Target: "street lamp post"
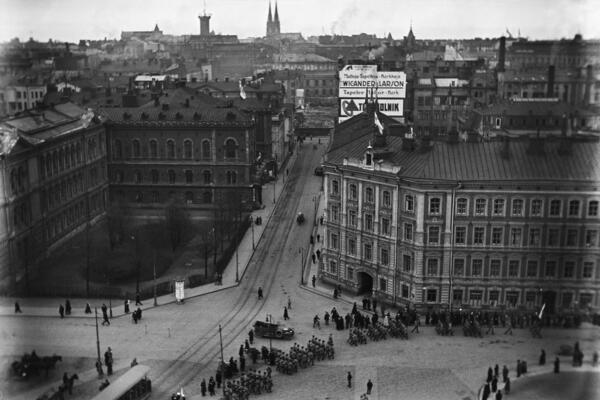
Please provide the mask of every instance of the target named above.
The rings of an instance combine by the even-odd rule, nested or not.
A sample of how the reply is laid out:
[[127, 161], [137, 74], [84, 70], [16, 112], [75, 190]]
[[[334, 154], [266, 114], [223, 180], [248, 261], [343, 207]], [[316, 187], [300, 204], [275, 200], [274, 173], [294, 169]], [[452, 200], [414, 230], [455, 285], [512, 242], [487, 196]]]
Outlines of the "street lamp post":
[[99, 335], [98, 320], [97, 307], [95, 307], [95, 321], [97, 345], [97, 363], [96, 361], [97, 369], [99, 375], [103, 375], [101, 358], [100, 351]]
[[139, 257], [140, 257], [139, 252], [138, 239], [137, 235], [131, 235], [131, 239], [135, 241], [136, 255], [136, 265], [137, 263], [136, 270], [136, 293], [139, 293], [140, 275], [140, 271], [141, 263]]
[[[269, 337], [269, 351], [271, 354], [272, 350], [272, 339], [273, 338]], [[273, 323], [272, 315], [271, 314], [267, 314], [267, 318], [270, 323]]]
[[304, 285], [304, 270], [305, 266], [304, 257], [304, 252], [302, 247], [300, 247], [299, 250], [299, 252], [301, 256], [301, 285]]
[[[219, 370], [219, 374], [220, 372], [222, 378], [224, 377], [224, 373], [223, 375], [224, 369], [224, 363], [225, 365], [223, 353], [222, 334], [222, 329], [220, 323], [219, 325], [219, 331], [220, 345], [221, 361], [221, 365]], [[224, 388], [225, 390], [225, 384], [224, 380], [222, 386], [223, 390], [223, 394], [225, 393]]]
[[236, 246], [236, 254], [235, 252], [236, 258], [236, 283], [239, 282], [239, 265], [238, 250], [238, 246]]
[[276, 176], [275, 179], [273, 181], [273, 203], [276, 203]]
[[254, 231], [254, 220], [252, 215], [250, 215], [249, 218], [251, 226], [252, 238], [252, 246], [253, 250], [255, 250], [255, 246]]
[[156, 288], [157, 290], [156, 283], [156, 247], [154, 250], [153, 270], [153, 292], [154, 302], [154, 306], [156, 306], [158, 305], [157, 301], [157, 297]]

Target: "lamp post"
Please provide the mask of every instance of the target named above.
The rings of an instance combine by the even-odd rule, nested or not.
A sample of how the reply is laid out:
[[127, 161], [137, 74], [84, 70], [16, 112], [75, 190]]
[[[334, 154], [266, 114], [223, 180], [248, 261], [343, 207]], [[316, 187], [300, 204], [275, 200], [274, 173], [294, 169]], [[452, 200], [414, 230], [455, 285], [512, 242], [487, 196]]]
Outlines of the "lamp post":
[[276, 203], [276, 175], [275, 178], [273, 181], [273, 203]]
[[304, 270], [305, 266], [304, 257], [304, 252], [302, 247], [300, 247], [299, 250], [299, 252], [301, 256], [301, 285], [304, 285]]
[[[222, 329], [220, 323], [219, 325], [219, 330], [220, 346], [221, 360], [221, 364], [219, 372], [220, 373], [222, 378], [223, 378], [224, 362], [223, 350], [222, 337], [222, 332], [221, 334]], [[223, 394], [225, 394], [225, 390], [224, 392], [225, 386], [226, 386], [224, 380], [222, 386], [223, 390]]]
[[251, 216], [250, 214], [249, 219], [251, 225], [252, 239], [252, 249], [255, 250], [255, 246], [254, 231], [254, 219], [252, 215]]
[[156, 306], [158, 305], [157, 301], [157, 297], [156, 288], [157, 290], [156, 281], [156, 259], [157, 255], [156, 254], [156, 247], [154, 250], [153, 270], [153, 288], [154, 306]]
[[136, 235], [130, 235], [131, 239], [135, 241], [136, 255], [136, 265], [137, 263], [136, 272], [136, 293], [139, 293], [140, 275], [140, 269], [141, 263], [139, 258], [139, 254], [138, 239]]
[[96, 361], [97, 369], [99, 375], [103, 375], [101, 358], [100, 351], [99, 335], [98, 320], [97, 307], [95, 307], [95, 321], [97, 345], [97, 363]]

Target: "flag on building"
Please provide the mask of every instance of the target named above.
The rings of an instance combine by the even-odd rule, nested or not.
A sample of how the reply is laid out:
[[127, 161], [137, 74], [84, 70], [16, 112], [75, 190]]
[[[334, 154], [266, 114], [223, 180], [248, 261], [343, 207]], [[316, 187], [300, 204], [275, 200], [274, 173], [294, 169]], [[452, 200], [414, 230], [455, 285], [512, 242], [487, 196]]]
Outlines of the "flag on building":
[[542, 318], [543, 312], [545, 308], [546, 304], [544, 303], [542, 306], [538, 316], [539, 320], [540, 319]]
[[239, 82], [240, 96], [244, 101], [246, 98], [247, 97], [242, 84], [242, 83], [241, 79]]
[[383, 135], [383, 132], [384, 128], [378, 117], [378, 114], [376, 110], [374, 113], [374, 122], [378, 129], [380, 135]]

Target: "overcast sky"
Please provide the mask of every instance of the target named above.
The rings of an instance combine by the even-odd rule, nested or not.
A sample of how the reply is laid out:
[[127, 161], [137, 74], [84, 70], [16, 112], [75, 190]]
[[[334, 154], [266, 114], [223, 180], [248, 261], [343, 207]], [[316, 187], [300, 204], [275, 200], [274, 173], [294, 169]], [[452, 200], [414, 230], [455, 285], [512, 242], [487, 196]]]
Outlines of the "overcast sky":
[[[374, 33], [379, 37], [390, 32], [395, 39], [407, 34], [411, 21], [416, 38], [453, 38], [496, 37], [506, 34], [507, 28], [515, 37], [520, 29], [521, 35], [533, 39], [572, 37], [579, 32], [586, 38], [600, 38], [600, 1], [596, 0], [323, 0], [279, 0], [278, 4], [282, 32], [301, 32], [304, 36], [330, 34]], [[6, 41], [14, 37], [26, 40], [30, 37], [41, 40], [77, 41], [83, 39], [119, 38], [121, 30], [151, 30], [156, 22], [165, 34], [199, 34], [198, 14], [203, 10], [203, 0], [0, 0], [0, 41]], [[206, 0], [207, 13], [212, 14], [211, 29], [218, 33], [238, 35], [239, 38], [265, 36], [269, 0]]]

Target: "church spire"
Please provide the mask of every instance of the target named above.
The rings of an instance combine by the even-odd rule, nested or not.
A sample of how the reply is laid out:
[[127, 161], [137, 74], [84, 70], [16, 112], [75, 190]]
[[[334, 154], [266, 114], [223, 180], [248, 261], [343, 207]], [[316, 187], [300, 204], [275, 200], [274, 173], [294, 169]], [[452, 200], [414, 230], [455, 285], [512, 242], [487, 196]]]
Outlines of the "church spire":
[[269, 23], [271, 23], [273, 19], [272, 16], [271, 6], [271, 2], [269, 2], [268, 20]]
[[278, 10], [277, 1], [275, 1], [275, 9], [274, 20], [275, 22], [279, 22]]

